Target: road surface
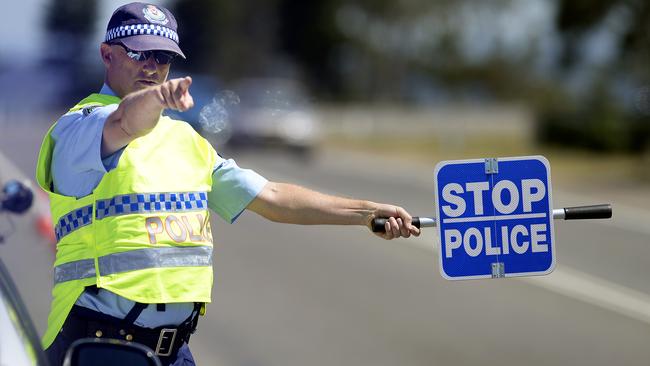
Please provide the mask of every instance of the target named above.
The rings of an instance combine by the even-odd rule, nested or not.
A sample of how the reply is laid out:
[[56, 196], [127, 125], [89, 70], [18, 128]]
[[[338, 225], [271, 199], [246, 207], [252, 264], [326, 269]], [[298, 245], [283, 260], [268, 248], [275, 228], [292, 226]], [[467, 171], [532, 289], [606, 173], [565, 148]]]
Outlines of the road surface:
[[[556, 222], [558, 269], [548, 277], [450, 282], [440, 278], [435, 230], [427, 230], [419, 239], [383, 241], [359, 227], [308, 227], [274, 224], [247, 212], [233, 225], [213, 217], [215, 283], [212, 303], [190, 344], [200, 365], [242, 366], [421, 365], [647, 365], [650, 356], [650, 231], [646, 226], [649, 212], [642, 208], [624, 207], [614, 202], [615, 216], [611, 221]], [[400, 204], [416, 215], [433, 214], [433, 167], [372, 160], [367, 156], [328, 151], [306, 165], [284, 154], [255, 151], [236, 154], [239, 165], [254, 169], [272, 180], [299, 183], [325, 192]], [[12, 272], [40, 333], [44, 330], [49, 303], [52, 251], [33, 231], [32, 216], [16, 222], [18, 231], [0, 249], [0, 254]], [[33, 177], [37, 147], [46, 125], [2, 125], [0, 149], [17, 167]], [[584, 196], [554, 187], [555, 206], [608, 202], [607, 198]]]

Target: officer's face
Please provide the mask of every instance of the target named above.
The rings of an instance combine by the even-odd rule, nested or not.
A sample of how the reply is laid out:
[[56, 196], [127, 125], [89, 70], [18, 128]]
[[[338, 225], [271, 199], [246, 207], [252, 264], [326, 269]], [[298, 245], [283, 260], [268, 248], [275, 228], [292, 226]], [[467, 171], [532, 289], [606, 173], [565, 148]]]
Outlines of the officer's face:
[[128, 94], [145, 88], [150, 86], [159, 85], [165, 81], [169, 72], [170, 64], [158, 64], [152, 56], [143, 61], [138, 61], [133, 59], [127, 55], [127, 51], [121, 45], [114, 45], [102, 44], [101, 47], [102, 58], [106, 67], [107, 77], [108, 84], [117, 95], [122, 98]]

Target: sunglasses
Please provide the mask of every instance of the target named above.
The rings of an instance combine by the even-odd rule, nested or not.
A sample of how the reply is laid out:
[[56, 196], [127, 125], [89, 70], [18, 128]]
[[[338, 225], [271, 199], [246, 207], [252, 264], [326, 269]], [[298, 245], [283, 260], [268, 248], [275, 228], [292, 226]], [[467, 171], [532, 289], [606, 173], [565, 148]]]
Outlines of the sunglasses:
[[128, 57], [136, 61], [144, 61], [148, 59], [153, 56], [156, 62], [163, 65], [170, 64], [177, 55], [173, 52], [160, 50], [138, 51], [132, 50], [122, 44], [115, 43], [112, 45], [119, 45], [125, 50]]

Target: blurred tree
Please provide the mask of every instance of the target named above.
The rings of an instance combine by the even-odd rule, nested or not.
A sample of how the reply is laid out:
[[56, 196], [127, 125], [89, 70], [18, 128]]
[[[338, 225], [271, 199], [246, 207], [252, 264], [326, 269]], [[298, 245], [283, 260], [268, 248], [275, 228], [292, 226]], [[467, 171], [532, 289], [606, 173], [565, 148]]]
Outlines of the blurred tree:
[[[522, 75], [527, 73], [512, 72], [518, 66], [497, 54], [482, 64], [472, 64], [465, 59], [460, 46], [463, 28], [458, 12], [467, 12], [473, 1], [431, 0], [323, 0], [315, 2], [292, 0], [217, 2], [202, 0], [177, 0], [173, 10], [179, 20], [181, 43], [188, 55], [187, 68], [217, 75], [225, 79], [259, 74], [287, 76], [303, 79], [320, 95], [335, 99], [403, 101], [415, 98], [418, 90], [435, 81], [464, 95], [468, 84], [496, 92], [498, 97], [519, 95], [518, 91], [512, 91], [513, 74]], [[490, 9], [490, 14], [497, 14], [501, 6], [512, 4], [512, 0], [499, 0], [480, 7]]]
[[[567, 75], [589, 68], [588, 83], [598, 80], [604, 85], [612, 85], [604, 76], [620, 75], [610, 71], [622, 68], [636, 79], [648, 77], [648, 14], [645, 0], [556, 0], [556, 23], [564, 47], [559, 64], [564, 73], [553, 79], [556, 58], [548, 61], [545, 69], [536, 69], [539, 59], [550, 58], [539, 45], [543, 41], [535, 31], [518, 32], [513, 17], [532, 13], [521, 2], [510, 0], [479, 2], [468, 0], [326, 0], [307, 2], [297, 0], [241, 1], [177, 0], [172, 9], [179, 19], [181, 43], [188, 56], [186, 68], [215, 75], [225, 80], [247, 76], [266, 75], [286, 76], [306, 80], [320, 94], [335, 99], [411, 101], [484, 100], [517, 100], [536, 103], [543, 109], [548, 102], [564, 99], [567, 107], [578, 105], [581, 101], [572, 101], [573, 95], [562, 91]], [[613, 13], [628, 10], [632, 25], [623, 27], [625, 33], [621, 38], [621, 56], [607, 63], [586, 67], [580, 61], [584, 56], [584, 40]], [[591, 101], [605, 99], [612, 88], [585, 88], [601, 91], [603, 98], [591, 97]], [[528, 1], [546, 11], [554, 6]], [[512, 45], [513, 32], [518, 34], [516, 49]]]
[[607, 21], [607, 17], [616, 12], [624, 12], [627, 23], [623, 28], [620, 46], [621, 56], [618, 61], [628, 64], [636, 64], [631, 71], [635, 73], [640, 72], [646, 79], [650, 73], [650, 22], [650, 6], [647, 0], [560, 0], [556, 21], [557, 26], [564, 38], [564, 64], [569, 66], [573, 65], [581, 59], [576, 53], [579, 49], [578, 44], [585, 35], [601, 24]]
[[[51, 0], [46, 9], [44, 22], [47, 36], [47, 44], [56, 45], [56, 47], [46, 47], [45, 50], [49, 53], [46, 57], [49, 61], [70, 62], [71, 56], [78, 52], [79, 48], [88, 44], [94, 30], [94, 27], [97, 16], [97, 0]], [[73, 58], [71, 62], [80, 61], [78, 58]]]
[[252, 0], [239, 1], [180, 0], [175, 2], [171, 10], [178, 19], [181, 44], [188, 58], [183, 66], [190, 70], [214, 75], [227, 80], [261, 73], [273, 59], [273, 53], [276, 48], [277, 26], [277, 0], [271, 0], [260, 2]]
[[178, 25], [178, 31], [180, 38], [180, 45], [187, 57], [187, 61], [183, 66], [191, 70], [202, 71], [208, 71], [211, 67], [217, 66], [218, 58], [218, 47], [225, 47], [218, 41], [222, 36], [224, 23], [232, 11], [232, 2], [193, 1], [185, 0], [180, 0], [174, 4], [171, 10], [177, 19]]
[[[650, 109], [646, 96], [643, 102], [643, 93], [647, 93], [650, 82], [650, 6], [647, 0], [559, 0], [556, 24], [563, 40], [563, 51], [560, 64], [567, 79], [581, 80], [582, 86], [568, 96], [564, 103], [550, 107], [541, 113], [543, 137], [548, 141], [588, 147], [606, 151], [650, 151]], [[610, 42], [609, 52], [614, 55], [600, 60], [590, 60], [594, 49], [606, 47], [603, 42]], [[600, 35], [600, 45], [592, 40]]]
[[87, 95], [89, 90], [96, 90], [101, 83], [101, 79], [97, 77], [101, 67], [97, 62], [98, 45], [90, 42], [94, 32], [94, 28], [97, 17], [97, 0], [50, 0], [44, 13], [43, 25], [45, 29], [46, 45], [42, 58], [46, 67], [52, 67], [59, 76], [63, 76], [67, 83], [59, 86], [61, 93], [51, 98], [60, 98], [53, 102], [55, 104], [67, 105], [72, 101]]
[[314, 89], [322, 91], [329, 91], [330, 95], [341, 91], [341, 82], [331, 55], [335, 52], [336, 47], [343, 41], [342, 37], [335, 24], [335, 14], [342, 1], [338, 0], [311, 2], [299, 0], [281, 0], [279, 6], [279, 24], [280, 47], [284, 52], [299, 63], [305, 70], [308, 81]]
[[[517, 5], [517, 1], [505, 0], [478, 2], [465, 0], [449, 1], [445, 0], [427, 1], [422, 0], [374, 1], [359, 0], [344, 2], [335, 13], [337, 26], [342, 33], [346, 47], [342, 49], [342, 70], [351, 69], [347, 74], [352, 80], [360, 79], [366, 83], [359, 86], [356, 97], [373, 100], [382, 99], [397, 102], [412, 102], [433, 103], [451, 100], [512, 99], [521, 97], [521, 87], [527, 85], [529, 72], [521, 72], [526, 67], [531, 68], [528, 51], [512, 57], [503, 46], [504, 33], [499, 34], [496, 30], [501, 12]], [[482, 27], [493, 27], [485, 30], [495, 36], [482, 42], [471, 34]], [[478, 44], [485, 50], [478, 59], [471, 54]]]

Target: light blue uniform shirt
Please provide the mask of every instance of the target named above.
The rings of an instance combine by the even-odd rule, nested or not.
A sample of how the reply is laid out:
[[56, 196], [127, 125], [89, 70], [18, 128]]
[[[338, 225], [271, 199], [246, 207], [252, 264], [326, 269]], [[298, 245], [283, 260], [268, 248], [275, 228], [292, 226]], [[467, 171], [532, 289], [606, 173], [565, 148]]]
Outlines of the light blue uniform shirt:
[[[119, 106], [115, 104], [94, 109], [85, 117], [83, 111], [70, 112], [61, 117], [50, 134], [55, 142], [51, 166], [55, 192], [68, 196], [82, 197], [90, 194], [99, 183], [105, 173], [116, 167], [122, 153], [123, 149], [103, 159], [101, 157], [101, 146], [103, 126], [108, 116]], [[262, 189], [268, 180], [251, 170], [238, 167], [234, 160], [228, 159], [214, 166], [212, 191], [208, 195], [208, 206], [226, 221], [233, 223], [237, 218]], [[98, 293], [84, 291], [75, 304], [119, 318], [124, 318], [133, 306], [134, 302], [104, 289], [99, 289]], [[153, 328], [164, 325], [179, 324], [189, 316], [193, 309], [193, 303], [167, 303], [164, 312], [157, 311], [156, 306], [151, 305], [144, 309], [134, 323], [139, 326]], [[100, 94], [116, 95], [108, 86], [103, 85]]]

